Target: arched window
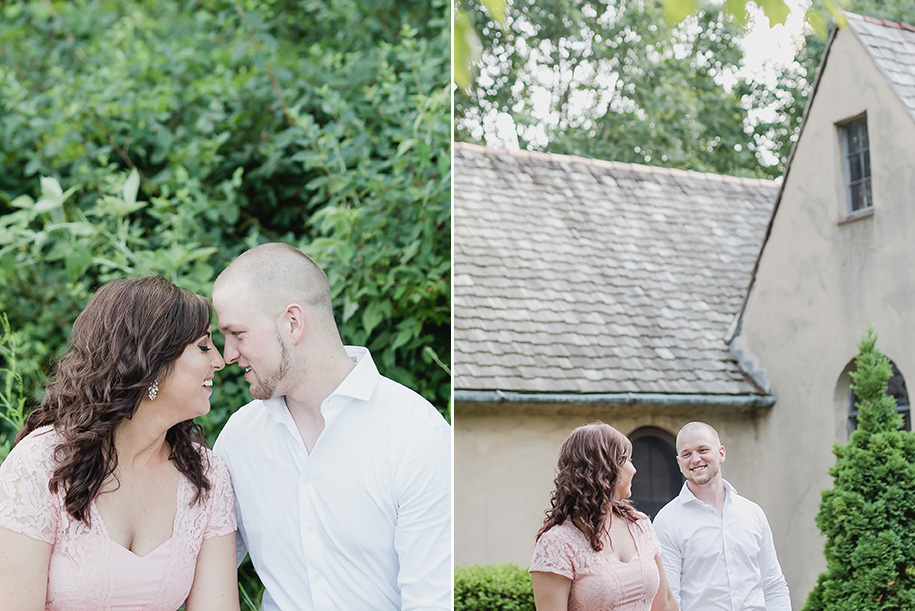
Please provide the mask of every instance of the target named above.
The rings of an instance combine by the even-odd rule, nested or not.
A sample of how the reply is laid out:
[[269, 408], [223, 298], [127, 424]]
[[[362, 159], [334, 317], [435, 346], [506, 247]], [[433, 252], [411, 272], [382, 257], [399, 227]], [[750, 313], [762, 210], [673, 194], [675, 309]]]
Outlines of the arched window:
[[629, 437], [633, 445], [633, 463], [637, 470], [632, 485], [632, 500], [637, 508], [653, 518], [664, 505], [679, 494], [683, 481], [676, 460], [675, 438], [664, 430], [654, 427], [642, 427], [631, 433]]
[[[911, 411], [905, 381], [895, 364], [891, 360], [892, 377], [889, 379], [887, 393], [896, 398], [896, 411], [903, 416], [903, 430], [911, 431]], [[848, 428], [849, 436], [856, 428], [859, 413], [856, 404], [858, 400], [853, 391], [849, 388], [849, 407]]]

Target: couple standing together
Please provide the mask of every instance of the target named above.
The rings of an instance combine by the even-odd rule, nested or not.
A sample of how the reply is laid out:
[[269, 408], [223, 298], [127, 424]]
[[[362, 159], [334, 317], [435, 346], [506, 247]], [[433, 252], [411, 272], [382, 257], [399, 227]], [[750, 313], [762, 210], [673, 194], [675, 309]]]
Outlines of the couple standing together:
[[[414, 392], [380, 375], [366, 348], [343, 346], [333, 315], [327, 277], [303, 252], [285, 244], [265, 244], [240, 255], [216, 278], [213, 303], [158, 276], [118, 280], [102, 286], [73, 324], [70, 342], [40, 407], [31, 413], [10, 455], [0, 467], [0, 601], [15, 611], [156, 610], [238, 610], [236, 565], [248, 553], [265, 588], [263, 611], [323, 609], [451, 609], [450, 426], [430, 404]], [[202, 428], [191, 419], [208, 412], [214, 374], [228, 363], [242, 366], [254, 400], [232, 415], [211, 451], [206, 448]], [[213, 308], [225, 340], [224, 360], [210, 336]]]
[[606, 609], [642, 611], [791, 611], [789, 592], [776, 556], [771, 530], [761, 507], [739, 495], [720, 473], [726, 454], [715, 429], [702, 422], [690, 422], [679, 431], [676, 442], [678, 466], [686, 480], [679, 495], [660, 510], [653, 524], [646, 515], [636, 511], [628, 500], [636, 470], [631, 461], [632, 445], [628, 438], [611, 426], [597, 422], [574, 430], [561, 448], [551, 505], [539, 534], [530, 568], [537, 611], [602, 611]]

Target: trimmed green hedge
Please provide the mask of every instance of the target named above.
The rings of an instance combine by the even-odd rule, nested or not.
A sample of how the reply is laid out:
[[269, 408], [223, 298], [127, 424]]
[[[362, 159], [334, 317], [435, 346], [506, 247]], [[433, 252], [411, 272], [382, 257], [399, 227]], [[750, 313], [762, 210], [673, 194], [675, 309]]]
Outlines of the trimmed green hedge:
[[473, 565], [457, 568], [455, 572], [455, 583], [454, 606], [455, 611], [534, 611], [535, 607], [531, 581], [527, 568], [512, 564], [501, 564], [497, 565]]

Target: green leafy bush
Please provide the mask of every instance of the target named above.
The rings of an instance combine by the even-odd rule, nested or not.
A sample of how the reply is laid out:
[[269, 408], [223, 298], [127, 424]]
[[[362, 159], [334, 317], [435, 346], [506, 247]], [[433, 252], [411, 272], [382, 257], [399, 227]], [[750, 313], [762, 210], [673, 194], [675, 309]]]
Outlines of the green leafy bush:
[[502, 564], [498, 565], [473, 565], [456, 568], [455, 573], [455, 583], [454, 606], [455, 611], [534, 611], [535, 607], [530, 576], [527, 569], [513, 564]]
[[[10, 324], [0, 337], [0, 458], [9, 449], [20, 415], [41, 401], [46, 375], [66, 345], [73, 320], [100, 284], [119, 277], [159, 272], [188, 289], [209, 296], [214, 277], [240, 252], [265, 241], [285, 241], [310, 254], [328, 273], [343, 341], [369, 346], [381, 373], [419, 391], [450, 419], [450, 6], [448, 1], [366, 0], [338, 3], [309, 0], [49, 0], [41, 2], [14, 0], [0, 4], [0, 315]], [[232, 412], [251, 399], [237, 367], [229, 367], [218, 375], [210, 413], [200, 420], [212, 442]], [[244, 609], [256, 608], [261, 592], [249, 564], [240, 573]]]
[[8, 455], [12, 447], [12, 442], [17, 431], [24, 425], [27, 414], [23, 380], [17, 368], [18, 362], [18, 336], [12, 332], [7, 318], [5, 314], [0, 313], [0, 353], [6, 365], [0, 368], [0, 462]]
[[[124, 275], [159, 272], [192, 290], [208, 295], [213, 277], [240, 251], [267, 240], [289, 241], [314, 257], [328, 272], [344, 342], [369, 346], [382, 373], [416, 389], [450, 418], [450, 191], [450, 119], [449, 4], [442, 0], [418, 4], [401, 0], [325, 3], [312, 0], [222, 1], [147, 0], [141, 3], [75, 0], [44, 2], [9, 2], [0, 6], [0, 291], [0, 307], [21, 339], [19, 371], [31, 402], [40, 400], [43, 377], [64, 346], [73, 319], [99, 283]], [[230, 412], [249, 399], [244, 385], [227, 369], [205, 427], [212, 438]]]
[[859, 421], [847, 445], [835, 444], [836, 463], [830, 470], [835, 486], [823, 492], [816, 523], [827, 539], [825, 544], [826, 570], [819, 578], [804, 607], [804, 611], [866, 611], [915, 609], [915, 434], [901, 430], [902, 418], [895, 410], [896, 399], [887, 394], [887, 383], [892, 374], [890, 362], [876, 347], [876, 335], [871, 329], [860, 342], [852, 388], [858, 398]]

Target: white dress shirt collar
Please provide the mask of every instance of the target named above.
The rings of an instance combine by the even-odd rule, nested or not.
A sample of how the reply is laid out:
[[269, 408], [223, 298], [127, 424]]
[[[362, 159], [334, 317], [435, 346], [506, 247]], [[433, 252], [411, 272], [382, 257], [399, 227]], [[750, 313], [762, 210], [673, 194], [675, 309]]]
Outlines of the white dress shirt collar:
[[[689, 488], [688, 482], [684, 482], [681, 491], [678, 496], [678, 500], [682, 503], [696, 502], [705, 505], [709, 505], [697, 497]], [[725, 505], [727, 505], [732, 498], [733, 495], [739, 495], [736, 489], [726, 480], [722, 479], [725, 490]]]
[[[371, 357], [367, 348], [356, 346], [345, 346], [348, 357], [354, 362], [355, 366], [343, 380], [321, 404], [321, 412], [325, 419], [325, 425], [329, 425], [328, 419], [332, 420], [337, 411], [348, 402], [340, 399], [349, 398], [367, 402], [371, 397], [381, 377]], [[288, 408], [284, 396], [263, 400], [263, 406], [277, 423], [288, 423]]]

